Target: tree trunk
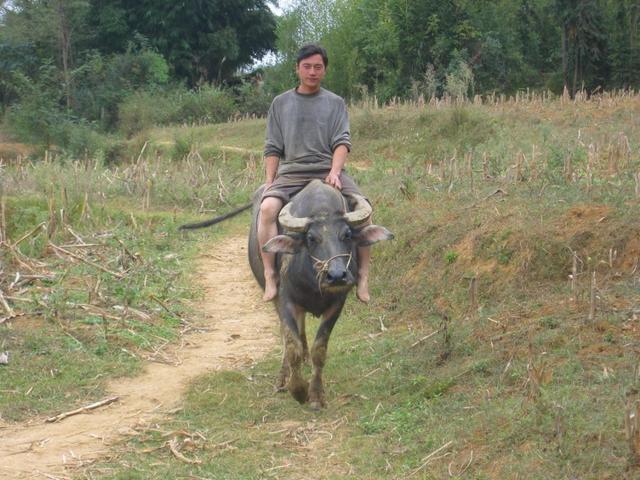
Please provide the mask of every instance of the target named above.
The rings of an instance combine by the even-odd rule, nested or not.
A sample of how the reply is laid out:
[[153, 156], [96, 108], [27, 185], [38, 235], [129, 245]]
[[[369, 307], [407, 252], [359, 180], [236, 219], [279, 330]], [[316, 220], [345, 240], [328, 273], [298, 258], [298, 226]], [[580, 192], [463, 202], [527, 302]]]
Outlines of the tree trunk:
[[575, 54], [574, 57], [574, 63], [572, 89], [572, 98], [574, 98], [577, 91], [577, 87], [579, 75], [580, 65], [580, 59], [579, 36], [576, 40], [574, 47]]
[[568, 27], [565, 21], [562, 28], [561, 49], [562, 62], [563, 78], [563, 86], [565, 90], [569, 91], [568, 72]]
[[67, 110], [71, 110], [72, 102], [72, 90], [70, 70], [71, 58], [71, 31], [67, 14], [65, 9], [64, 0], [58, 0], [58, 11], [60, 26], [60, 45], [65, 97]]

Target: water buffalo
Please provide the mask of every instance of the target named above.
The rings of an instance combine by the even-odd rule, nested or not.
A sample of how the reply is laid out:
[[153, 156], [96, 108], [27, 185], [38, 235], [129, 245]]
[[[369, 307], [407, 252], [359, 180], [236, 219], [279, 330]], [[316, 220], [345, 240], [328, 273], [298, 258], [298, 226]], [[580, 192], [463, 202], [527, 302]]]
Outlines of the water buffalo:
[[[281, 322], [284, 346], [283, 362], [278, 382], [279, 388], [286, 386], [294, 398], [301, 403], [308, 401], [313, 408], [319, 408], [325, 405], [322, 375], [330, 334], [342, 310], [349, 292], [356, 283], [357, 267], [356, 247], [369, 245], [394, 237], [385, 227], [368, 224], [372, 208], [364, 198], [351, 199], [354, 207], [353, 211], [349, 211], [346, 199], [334, 188], [314, 179], [283, 208], [279, 216], [279, 223], [283, 233], [271, 239], [263, 248], [267, 251], [278, 253], [277, 264], [280, 274], [279, 291], [275, 303]], [[249, 240], [249, 260], [253, 274], [264, 289], [264, 276], [257, 238], [257, 217], [259, 206], [255, 201]], [[302, 362], [309, 355], [305, 330], [305, 317], [306, 311], [322, 319], [310, 352], [310, 357], [313, 369], [310, 386], [301, 373]]]
[[[276, 264], [280, 274], [278, 295], [274, 302], [279, 315], [284, 345], [283, 359], [278, 381], [278, 389], [286, 388], [299, 403], [309, 402], [316, 409], [325, 406], [322, 371], [325, 364], [328, 341], [332, 330], [342, 310], [349, 292], [356, 283], [358, 270], [356, 248], [373, 244], [379, 241], [392, 239], [393, 235], [383, 226], [370, 225], [371, 207], [363, 197], [346, 199], [337, 189], [314, 179], [282, 209], [279, 218], [279, 234], [264, 245], [266, 251], [277, 253]], [[249, 237], [249, 261], [253, 274], [264, 290], [264, 274], [257, 237], [257, 224], [262, 187], [254, 195], [252, 221]], [[310, 353], [305, 332], [305, 316], [307, 312], [322, 318]], [[180, 228], [197, 228], [212, 225], [248, 207], [242, 207], [222, 217], [195, 224], [185, 225]], [[310, 385], [302, 376], [302, 364], [311, 354], [312, 374]]]

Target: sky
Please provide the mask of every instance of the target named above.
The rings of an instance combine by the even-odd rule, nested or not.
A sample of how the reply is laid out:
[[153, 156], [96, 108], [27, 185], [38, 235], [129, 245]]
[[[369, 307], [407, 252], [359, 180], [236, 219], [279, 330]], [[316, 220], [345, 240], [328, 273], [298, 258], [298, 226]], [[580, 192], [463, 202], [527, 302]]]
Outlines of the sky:
[[[268, 2], [268, 4], [273, 13], [279, 16], [295, 2], [295, 0], [273, 0], [273, 2]], [[277, 58], [273, 53], [269, 53], [253, 63], [252, 67], [265, 66], [276, 64]], [[279, 4], [275, 7], [274, 3]]]
[[281, 15], [285, 9], [286, 10], [289, 6], [291, 6], [294, 1], [295, 0], [275, 0], [276, 3], [278, 3], [278, 7], [272, 4], [269, 5], [272, 11], [277, 15]]

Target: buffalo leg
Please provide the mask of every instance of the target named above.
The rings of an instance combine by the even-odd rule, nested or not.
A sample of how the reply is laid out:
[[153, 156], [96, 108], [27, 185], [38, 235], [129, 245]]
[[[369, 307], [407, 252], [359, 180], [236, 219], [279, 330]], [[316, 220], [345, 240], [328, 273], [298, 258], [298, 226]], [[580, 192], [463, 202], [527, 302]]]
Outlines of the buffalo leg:
[[287, 359], [286, 340], [286, 336], [284, 324], [281, 321], [280, 330], [281, 337], [282, 343], [282, 362], [280, 371], [277, 379], [275, 388], [277, 392], [282, 392], [287, 390], [287, 382], [289, 378], [290, 372], [289, 365]]
[[329, 338], [342, 309], [343, 304], [331, 308], [323, 314], [323, 320], [319, 328], [311, 350], [311, 358], [313, 371], [309, 391], [309, 399], [311, 407], [315, 409], [319, 409], [326, 406], [322, 376], [322, 372], [326, 361], [326, 357]]
[[303, 378], [302, 371], [302, 367], [304, 356], [304, 348], [298, 325], [304, 325], [304, 310], [296, 305], [289, 304], [280, 309], [281, 313], [281, 318], [285, 347], [285, 360], [288, 365], [289, 373], [289, 378], [287, 387], [292, 396], [300, 403], [305, 403], [308, 398], [308, 382]]
[[[281, 325], [282, 353], [282, 362], [281, 367], [276, 384], [276, 391], [281, 392], [287, 390], [287, 383], [290, 373], [290, 369], [287, 357], [286, 336], [287, 329], [283, 321]], [[303, 359], [305, 363], [309, 361], [309, 352], [305, 324], [305, 314], [304, 310], [299, 310], [294, 312], [295, 314], [296, 322], [302, 345]]]
[[306, 334], [305, 313], [303, 309], [300, 317], [298, 317], [298, 327], [299, 331], [302, 345], [303, 353], [303, 362], [308, 364], [310, 357], [308, 343]]

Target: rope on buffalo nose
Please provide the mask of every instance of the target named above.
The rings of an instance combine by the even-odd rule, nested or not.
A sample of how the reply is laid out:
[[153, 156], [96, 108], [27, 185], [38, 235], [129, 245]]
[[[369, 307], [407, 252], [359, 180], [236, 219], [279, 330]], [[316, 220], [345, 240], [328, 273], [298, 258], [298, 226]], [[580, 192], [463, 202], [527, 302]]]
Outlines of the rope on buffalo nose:
[[352, 253], [342, 254], [335, 255], [326, 260], [322, 260], [315, 257], [311, 255], [310, 256], [314, 261], [314, 267], [317, 271], [318, 289], [322, 295], [321, 283], [322, 277], [326, 275], [329, 269], [329, 263], [333, 260], [340, 257], [348, 257], [346, 268], [348, 271], [352, 258]]

